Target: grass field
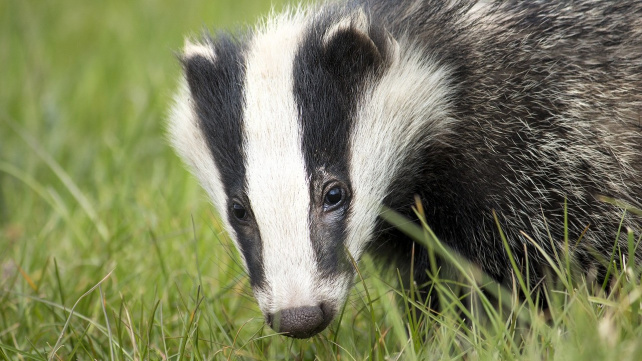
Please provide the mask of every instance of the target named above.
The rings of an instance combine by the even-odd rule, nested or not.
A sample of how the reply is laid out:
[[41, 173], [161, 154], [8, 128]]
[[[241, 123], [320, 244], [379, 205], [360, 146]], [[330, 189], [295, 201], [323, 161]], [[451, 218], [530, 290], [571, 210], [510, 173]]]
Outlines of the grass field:
[[[640, 307], [642, 293], [639, 270], [619, 265], [614, 273], [617, 283], [610, 294], [593, 293], [579, 280], [573, 282], [563, 268], [555, 275], [561, 285], [548, 293], [554, 306], [548, 315], [526, 302], [515, 302], [511, 294], [501, 293], [502, 307], [496, 307], [464, 277], [477, 277], [473, 285], [482, 284], [492, 291], [495, 287], [461, 262], [464, 293], [471, 293], [478, 307], [465, 308], [452, 282], [435, 279], [435, 290], [449, 306], [439, 316], [426, 311], [413, 292], [396, 287], [395, 273], [380, 275], [367, 257], [359, 267], [365, 281], [359, 279], [339, 321], [311, 340], [293, 340], [273, 333], [264, 323], [232, 245], [222, 232], [204, 193], [168, 147], [163, 131], [164, 119], [180, 68], [174, 54], [182, 45], [184, 35], [197, 34], [204, 28], [230, 28], [251, 23], [270, 10], [270, 2], [253, 0], [161, 1], [0, 0], [0, 269], [0, 359], [13, 360], [209, 360], [213, 359], [284, 360], [642, 360], [642, 333]], [[630, 234], [631, 245], [640, 241]]]

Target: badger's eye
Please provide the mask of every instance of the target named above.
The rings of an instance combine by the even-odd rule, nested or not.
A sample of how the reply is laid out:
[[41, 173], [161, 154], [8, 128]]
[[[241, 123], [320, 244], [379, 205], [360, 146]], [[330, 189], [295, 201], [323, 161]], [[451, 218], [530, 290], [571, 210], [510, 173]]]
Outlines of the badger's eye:
[[336, 186], [327, 191], [325, 195], [324, 200], [324, 205], [326, 208], [330, 208], [338, 206], [343, 200], [344, 196], [344, 192], [343, 191], [340, 187]]
[[240, 220], [245, 220], [247, 217], [247, 212], [245, 208], [241, 205], [237, 203], [233, 203], [231, 209], [232, 207], [232, 212], [237, 219]]

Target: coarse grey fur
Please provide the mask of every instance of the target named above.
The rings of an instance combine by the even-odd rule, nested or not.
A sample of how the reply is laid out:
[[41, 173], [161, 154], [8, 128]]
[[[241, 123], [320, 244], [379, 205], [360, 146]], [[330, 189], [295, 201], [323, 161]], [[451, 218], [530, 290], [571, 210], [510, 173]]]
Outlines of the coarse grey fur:
[[[620, 200], [639, 208], [642, 203], [642, 3], [638, 1], [513, 1], [496, 3], [486, 11], [480, 9], [470, 22], [470, 9], [480, 5], [467, 2], [437, 6], [429, 2], [388, 2], [372, 1], [373, 17], [382, 17], [392, 33], [417, 39], [428, 56], [452, 68], [452, 84], [457, 90], [452, 96], [452, 116], [457, 119], [438, 145], [427, 149], [418, 163], [409, 164], [408, 173], [423, 169], [421, 178], [409, 175], [420, 189], [411, 191], [420, 195], [427, 212], [428, 223], [444, 241], [500, 280], [509, 285], [511, 272], [490, 211], [494, 209], [518, 259], [524, 261], [524, 246], [529, 250], [532, 281], [538, 281], [545, 261], [519, 232], [527, 233], [552, 255], [550, 234], [559, 253], [563, 251], [563, 216], [565, 199], [569, 216], [568, 233], [572, 244], [589, 228], [579, 245], [571, 250], [575, 260], [583, 270], [602, 270], [598, 263], [610, 257], [620, 222], [640, 234], [641, 220], [628, 212], [622, 220], [622, 209], [599, 200], [600, 195]], [[619, 246], [627, 250], [625, 237], [620, 237]], [[409, 195], [403, 195], [406, 205], [394, 209], [407, 209]], [[598, 261], [591, 255], [596, 253], [604, 257]]]
[[[600, 199], [604, 196], [640, 209], [642, 205], [642, 1], [477, 1], [367, 0], [299, 8], [269, 18], [257, 28], [236, 36], [222, 34], [186, 44], [182, 58], [186, 75], [171, 115], [169, 130], [173, 145], [210, 195], [243, 258], [258, 302], [272, 327], [295, 337], [309, 337], [327, 326], [345, 298], [354, 273], [344, 249], [357, 260], [365, 250], [394, 259], [402, 269], [410, 263], [414, 242], [377, 218], [381, 204], [412, 218], [416, 195], [422, 201], [428, 224], [440, 239], [503, 284], [510, 285], [512, 270], [493, 215], [495, 211], [520, 268], [528, 264], [531, 286], [543, 280], [548, 263], [526, 235], [549, 254], [564, 252], [564, 213], [566, 204], [571, 257], [576, 268], [604, 278], [604, 261], [610, 258], [620, 226], [642, 233], [642, 218]], [[428, 257], [423, 247], [415, 250], [415, 279], [420, 283], [427, 281]], [[330, 189], [341, 193], [339, 203], [327, 202]], [[639, 248], [630, 263], [641, 263], [642, 252]], [[626, 238], [620, 237], [616, 246], [627, 250]]]

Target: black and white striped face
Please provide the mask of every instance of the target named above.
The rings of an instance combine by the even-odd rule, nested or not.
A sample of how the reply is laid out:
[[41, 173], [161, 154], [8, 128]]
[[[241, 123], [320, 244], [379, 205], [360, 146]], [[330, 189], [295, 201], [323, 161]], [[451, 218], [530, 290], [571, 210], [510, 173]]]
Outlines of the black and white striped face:
[[443, 82], [443, 72], [422, 62], [419, 56], [400, 51], [399, 44], [386, 31], [371, 24], [362, 10], [338, 17], [330, 12], [315, 17], [301, 11], [272, 18], [243, 42], [225, 36], [185, 45], [183, 57], [185, 77], [170, 119], [169, 130], [174, 146], [210, 195], [245, 263], [256, 299], [268, 322], [274, 329], [295, 337], [309, 337], [326, 328], [343, 303], [354, 276], [351, 258], [358, 260], [373, 233], [379, 210], [395, 172], [417, 135], [418, 123], [427, 121], [418, 115], [416, 100], [432, 83], [433, 108], [438, 112], [445, 98], [438, 90]]

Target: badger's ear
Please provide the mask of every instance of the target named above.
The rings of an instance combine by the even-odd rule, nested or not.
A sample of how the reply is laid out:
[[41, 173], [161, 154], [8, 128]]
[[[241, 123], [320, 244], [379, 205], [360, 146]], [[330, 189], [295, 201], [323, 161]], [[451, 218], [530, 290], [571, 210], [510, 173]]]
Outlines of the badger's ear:
[[183, 66], [184, 74], [190, 89], [193, 93], [197, 92], [202, 87], [212, 86], [211, 81], [214, 80], [212, 72], [216, 61], [216, 57], [212, 43], [208, 41], [204, 43], [193, 42], [189, 39], [186, 39], [180, 59]]
[[330, 72], [348, 81], [355, 76], [359, 77], [377, 71], [395, 61], [398, 54], [398, 44], [389, 32], [382, 27], [371, 23], [364, 10], [360, 9], [341, 19], [327, 29], [323, 37], [324, 63]]
[[182, 54], [181, 56], [183, 61], [187, 61], [192, 58], [197, 57], [201, 57], [207, 59], [213, 63], [215, 59], [215, 55], [213, 47], [210, 41], [206, 41], [203, 45], [203, 43], [194, 42], [190, 39], [186, 37], [184, 44]]

